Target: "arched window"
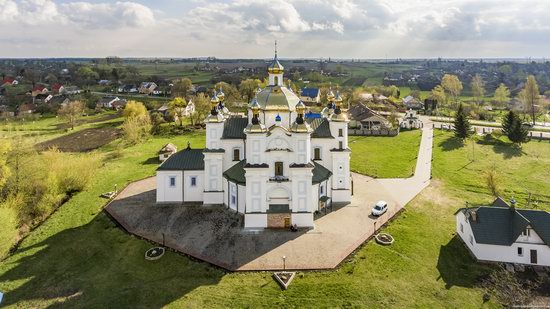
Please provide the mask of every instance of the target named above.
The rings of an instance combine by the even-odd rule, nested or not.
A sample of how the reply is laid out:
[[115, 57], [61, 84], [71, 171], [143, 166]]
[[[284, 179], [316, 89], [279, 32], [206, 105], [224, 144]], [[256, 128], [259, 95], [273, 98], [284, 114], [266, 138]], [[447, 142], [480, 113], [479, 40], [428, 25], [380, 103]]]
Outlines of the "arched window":
[[278, 76], [274, 76], [274, 85], [278, 85], [279, 84], [278, 80], [279, 82], [279, 77]]

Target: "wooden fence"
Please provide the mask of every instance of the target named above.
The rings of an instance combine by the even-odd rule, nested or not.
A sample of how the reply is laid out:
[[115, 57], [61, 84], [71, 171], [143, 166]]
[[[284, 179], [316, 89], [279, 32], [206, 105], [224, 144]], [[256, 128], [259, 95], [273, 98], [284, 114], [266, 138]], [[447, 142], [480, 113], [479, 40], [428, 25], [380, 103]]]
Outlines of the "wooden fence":
[[382, 129], [378, 130], [358, 129], [348, 129], [348, 135], [353, 136], [392, 136], [390, 137], [397, 136], [399, 133], [399, 128], [395, 128], [397, 129]]

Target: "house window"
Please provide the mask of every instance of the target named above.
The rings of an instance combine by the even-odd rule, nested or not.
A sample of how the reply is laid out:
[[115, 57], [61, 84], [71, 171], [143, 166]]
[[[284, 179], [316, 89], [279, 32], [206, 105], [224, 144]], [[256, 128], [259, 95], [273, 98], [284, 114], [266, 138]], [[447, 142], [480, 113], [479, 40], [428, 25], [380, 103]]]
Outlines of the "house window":
[[283, 176], [283, 162], [275, 162], [275, 176]]
[[464, 228], [462, 223], [460, 223], [460, 232], [463, 233], [464, 232]]
[[339, 149], [343, 149], [343, 143], [341, 140], [339, 143]]
[[169, 186], [171, 187], [175, 187], [176, 185], [176, 177], [174, 176], [170, 176], [169, 179]]
[[314, 160], [321, 160], [321, 149], [319, 148], [314, 148]]
[[197, 185], [197, 177], [193, 176], [195, 177], [191, 177], [190, 179], [191, 181], [191, 185], [189, 186], [194, 187]]
[[522, 247], [519, 247], [517, 248], [518, 256], [523, 256], [523, 248]]
[[343, 137], [343, 129], [339, 129], [338, 137], [339, 135], [339, 137]]
[[231, 198], [231, 205], [234, 205], [232, 206], [236, 205], [236, 196], [232, 195]]
[[234, 150], [233, 148], [233, 161], [240, 161], [240, 150], [239, 148], [235, 148]]
[[473, 237], [474, 236], [470, 235], [469, 240], [471, 245], [473, 245]]
[[321, 185], [320, 188], [320, 195], [323, 196], [324, 194], [324, 186]]

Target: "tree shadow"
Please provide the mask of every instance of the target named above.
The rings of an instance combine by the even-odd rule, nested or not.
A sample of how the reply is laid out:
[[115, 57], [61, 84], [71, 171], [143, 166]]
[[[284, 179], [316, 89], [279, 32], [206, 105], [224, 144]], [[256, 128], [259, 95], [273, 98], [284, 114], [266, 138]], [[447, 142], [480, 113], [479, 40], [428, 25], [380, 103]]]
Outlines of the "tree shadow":
[[477, 263], [457, 235], [455, 235], [446, 245], [442, 245], [440, 249], [437, 266], [440, 275], [437, 280], [442, 279], [445, 283], [446, 290], [456, 286], [471, 288], [481, 283], [482, 280], [490, 271], [492, 269], [490, 265], [482, 264]]
[[88, 224], [78, 227], [64, 230], [34, 245], [21, 248], [3, 262], [2, 269], [7, 269], [0, 276], [0, 286], [7, 286], [22, 282], [18, 287], [5, 291], [3, 306], [16, 305], [21, 301], [40, 302], [39, 306], [77, 308], [100, 308], [135, 307], [160, 308], [180, 298], [200, 286], [217, 284], [224, 275], [224, 271], [201, 262], [197, 262], [169, 251], [159, 261], [145, 261], [144, 253], [152, 244], [129, 236], [119, 229], [117, 225], [104, 214], [100, 213]]
[[506, 142], [500, 139], [496, 138], [492, 134], [487, 134], [482, 138], [477, 141], [477, 144], [489, 146], [492, 146], [494, 152], [502, 155], [504, 159], [510, 159], [516, 157], [520, 157], [526, 154], [523, 150], [521, 146], [517, 144], [509, 142]]
[[444, 151], [450, 151], [458, 149], [463, 147], [464, 146], [464, 142], [459, 138], [455, 137], [450, 137], [445, 140], [439, 143], [438, 146]]

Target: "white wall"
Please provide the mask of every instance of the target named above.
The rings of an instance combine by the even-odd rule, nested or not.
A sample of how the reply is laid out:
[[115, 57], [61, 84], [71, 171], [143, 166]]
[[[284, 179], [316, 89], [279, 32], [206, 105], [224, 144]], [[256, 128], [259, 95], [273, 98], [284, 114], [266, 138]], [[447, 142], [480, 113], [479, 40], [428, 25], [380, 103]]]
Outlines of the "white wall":
[[245, 214], [245, 228], [267, 228], [267, 214]]
[[246, 205], [245, 206], [246, 200], [246, 187], [241, 185], [238, 185], [238, 212], [241, 213], [245, 213], [245, 209]]
[[[194, 202], [203, 201], [203, 193], [204, 183], [203, 185], [204, 177], [204, 171], [183, 171], [184, 178], [184, 182], [183, 184], [185, 188], [183, 194], [184, 202]], [[191, 186], [191, 180], [192, 176], [196, 178], [196, 183], [195, 187]]]
[[[473, 245], [470, 236], [473, 235], [472, 230], [463, 213], [459, 212], [456, 216], [456, 231], [466, 245], [478, 260], [500, 262], [535, 265], [530, 263], [530, 250], [537, 250], [537, 265], [550, 266], [550, 247], [544, 244], [537, 243], [540, 238], [534, 231], [531, 231], [532, 242], [516, 242], [509, 246], [503, 246], [484, 244], [480, 244], [476, 242], [475, 237], [473, 237]], [[523, 256], [518, 255], [518, 247], [523, 248]], [[464, 231], [462, 233], [460, 225], [462, 223]]]
[[313, 213], [292, 213], [291, 218], [291, 224], [295, 224], [299, 227], [312, 227], [314, 226]]
[[[183, 202], [183, 197], [182, 180], [183, 175], [182, 171], [157, 171], [157, 178], [156, 176], [157, 184], [157, 203], [168, 202]], [[170, 177], [176, 177], [176, 182], [174, 187], [170, 187]]]

